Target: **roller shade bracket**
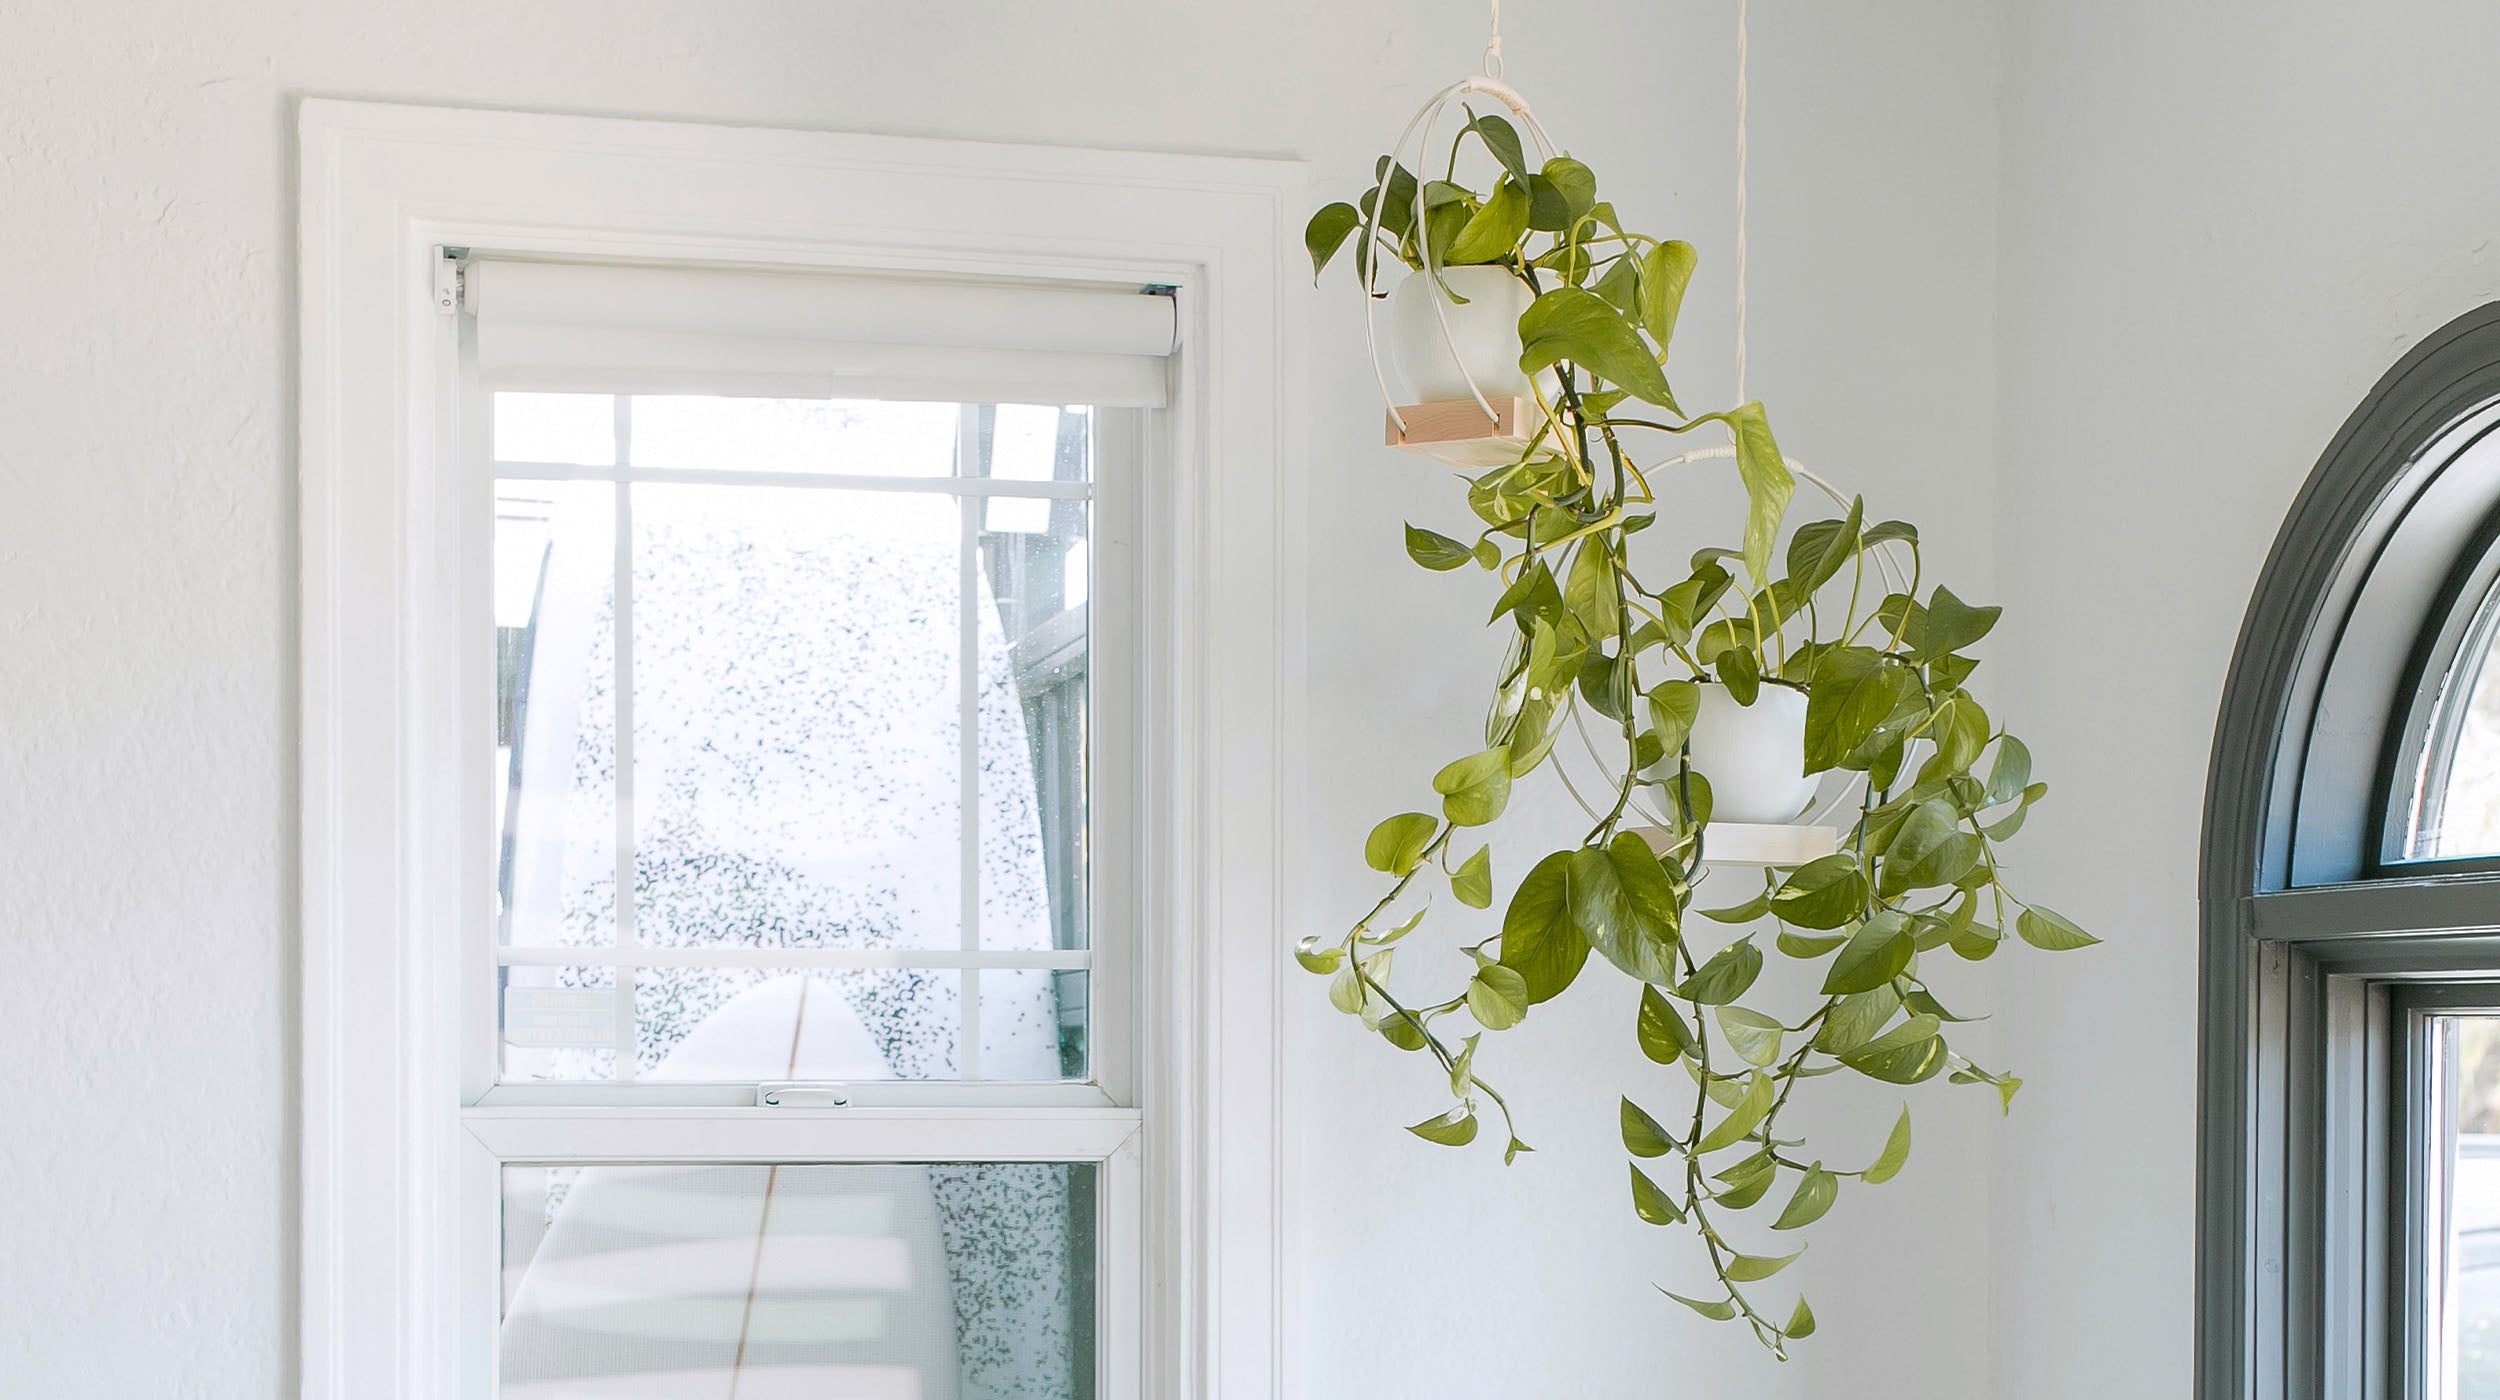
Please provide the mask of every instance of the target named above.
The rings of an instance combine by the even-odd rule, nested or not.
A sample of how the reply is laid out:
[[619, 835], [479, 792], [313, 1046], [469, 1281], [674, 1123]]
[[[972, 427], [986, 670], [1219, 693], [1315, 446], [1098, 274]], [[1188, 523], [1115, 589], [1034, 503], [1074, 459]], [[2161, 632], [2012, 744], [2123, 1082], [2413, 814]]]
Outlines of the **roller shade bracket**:
[[467, 282], [465, 262], [468, 249], [437, 245], [432, 270], [432, 300], [438, 314], [451, 315], [469, 307], [467, 297]]

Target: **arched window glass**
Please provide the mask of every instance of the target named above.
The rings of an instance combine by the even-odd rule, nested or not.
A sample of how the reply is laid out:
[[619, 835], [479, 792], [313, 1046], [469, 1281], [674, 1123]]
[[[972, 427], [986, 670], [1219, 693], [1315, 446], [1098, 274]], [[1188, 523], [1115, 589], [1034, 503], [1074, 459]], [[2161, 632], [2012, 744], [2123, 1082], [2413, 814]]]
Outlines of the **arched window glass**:
[[2460, 646], [2436, 675], [2436, 685], [2427, 694], [2418, 762], [2412, 766], [2403, 827], [2403, 859], [2446, 860], [2500, 855], [2500, 666], [2492, 663], [2495, 632], [2500, 630], [2500, 589], [2486, 590], [2471, 609]]

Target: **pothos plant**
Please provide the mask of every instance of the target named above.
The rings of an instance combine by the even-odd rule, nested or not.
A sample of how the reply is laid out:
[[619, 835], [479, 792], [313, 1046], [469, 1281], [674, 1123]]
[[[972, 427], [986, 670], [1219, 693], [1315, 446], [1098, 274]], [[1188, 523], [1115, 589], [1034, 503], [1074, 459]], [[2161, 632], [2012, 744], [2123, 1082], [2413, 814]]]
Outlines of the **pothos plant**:
[[[1370, 831], [1363, 856], [1389, 887], [1341, 936], [1302, 939], [1297, 960], [1329, 980], [1330, 1001], [1401, 1051], [1428, 1053], [1456, 1101], [1410, 1131], [1459, 1148], [1477, 1139], [1484, 1104], [1501, 1116], [1507, 1163], [1527, 1150], [1509, 1100], [1478, 1072], [1481, 1033], [1509, 1030], [1580, 978], [1592, 954], [1630, 979], [1622, 1008], [1639, 1048], [1661, 1071], [1619, 1106], [1632, 1210], [1643, 1222], [1695, 1232], [1717, 1287], [1672, 1298], [1711, 1320], [1741, 1320], [1777, 1355], [1816, 1325], [1805, 1299], [1767, 1311], [1752, 1292], [1803, 1252], [1796, 1233], [1831, 1211], [1846, 1185], [1878, 1186], [1902, 1170], [1912, 1144], [1908, 1108], [1873, 1154], [1837, 1166], [1789, 1131], [1784, 1116], [1805, 1081], [1837, 1073], [1893, 1086], [1936, 1078], [1992, 1087], [2008, 1110], [2021, 1080], [1977, 1064], [1949, 1043], [1955, 1016], [1928, 986], [1926, 959], [1988, 959], [2011, 933], [2036, 948], [2068, 951], [2097, 941], [2067, 918], [2008, 891], [1999, 852], [2044, 794], [2023, 743], [1999, 727], [1967, 685], [1999, 612], [1925, 583], [1917, 530], [1902, 521], [1866, 522], [1862, 500], [1779, 538], [1795, 484], [1759, 402], [1697, 415], [1680, 409], [1663, 369], [1695, 251], [1624, 228], [1586, 165], [1564, 156], [1531, 168], [1509, 123], [1471, 114], [1442, 177], [1423, 181], [1386, 156], [1363, 203], [1320, 208], [1305, 233], [1317, 273], [1349, 242], [1367, 294], [1390, 263], [1437, 280], [1446, 265], [1506, 268], [1533, 293], [1517, 332], [1544, 421], [1515, 461], [1464, 481], [1480, 529], [1471, 543], [1409, 524], [1405, 549], [1428, 570], [1483, 568], [1501, 583], [1490, 622], [1507, 636], [1481, 747], [1433, 776], [1439, 809], [1392, 815]], [[1773, 686], [1805, 695], [1801, 772], [1863, 774], [1861, 794], [1836, 853], [1762, 875], [1760, 888], [1724, 907], [1692, 908], [1711, 838], [1711, 790], [1689, 744], [1707, 684], [1747, 707]], [[1474, 974], [1438, 1000], [1391, 988], [1395, 946], [1421, 928], [1439, 883], [1464, 908], [1490, 910], [1498, 883], [1489, 845], [1472, 836], [1502, 818], [1515, 787], [1548, 765], [1558, 735], [1596, 724], [1614, 757], [1595, 819], [1525, 871], [1489, 936], [1462, 945]], [[1665, 502], [1641, 467], [1636, 446], [1711, 425], [1728, 429], [1749, 506], [1740, 543], [1663, 567], [1634, 548]], [[1801, 1006], [1761, 1005], [1766, 940], [1780, 957], [1815, 965], [1787, 981], [1816, 989]], [[1460, 152], [1472, 140], [1498, 168], [1484, 193], [1457, 182]], [[1887, 589], [1870, 560], [1888, 548], [1907, 586]]]

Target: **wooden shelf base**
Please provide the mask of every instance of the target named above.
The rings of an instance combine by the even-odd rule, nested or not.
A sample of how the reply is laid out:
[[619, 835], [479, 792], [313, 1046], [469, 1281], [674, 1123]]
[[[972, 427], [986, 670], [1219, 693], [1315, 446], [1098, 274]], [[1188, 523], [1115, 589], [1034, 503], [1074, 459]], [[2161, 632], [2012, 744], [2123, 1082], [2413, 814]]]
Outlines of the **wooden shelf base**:
[[[1507, 465], [1521, 459], [1542, 422], [1542, 412], [1531, 398], [1508, 397], [1489, 400], [1495, 416], [1488, 421], [1484, 408], [1471, 399], [1400, 406], [1395, 414], [1386, 416], [1386, 445], [1428, 456], [1454, 466], [1479, 468]], [[1399, 418], [1404, 418], [1405, 428], [1400, 431]]]
[[[1791, 867], [1837, 852], [1844, 833], [1841, 828], [1815, 825], [1753, 824], [1714, 821], [1707, 826], [1704, 853], [1706, 865]], [[1673, 836], [1664, 828], [1644, 827], [1632, 829], [1662, 855], [1673, 846]]]

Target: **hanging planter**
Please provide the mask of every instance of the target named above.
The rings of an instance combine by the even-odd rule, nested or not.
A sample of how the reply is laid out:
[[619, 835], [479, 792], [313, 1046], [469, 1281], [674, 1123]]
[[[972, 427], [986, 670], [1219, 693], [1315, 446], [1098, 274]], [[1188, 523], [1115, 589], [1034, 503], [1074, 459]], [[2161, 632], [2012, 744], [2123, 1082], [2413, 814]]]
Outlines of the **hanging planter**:
[[[1511, 1028], [1587, 974], [1621, 974], [1613, 1005], [1656, 1072], [1619, 1105], [1633, 1212], [1646, 1223], [1692, 1230], [1708, 1281], [1669, 1295], [1706, 1318], [1742, 1321], [1776, 1354], [1815, 1328], [1806, 1301], [1764, 1311], [1755, 1295], [1804, 1249], [1797, 1235], [1851, 1191], [1891, 1179], [1911, 1150], [1907, 1108], [1886, 1141], [1817, 1149], [1786, 1116], [1796, 1094], [1918, 1084], [1936, 1077], [1992, 1087], [2009, 1107], [2020, 1080], [1972, 1061], [1949, 1040], [1954, 1015], [1927, 981], [1941, 960], [1990, 958], [2009, 937], [2055, 951], [2097, 941], [2067, 919], [2008, 890], [1998, 855], [2047, 788], [2031, 779], [2030, 756], [1968, 686], [1999, 609], [1968, 604], [1926, 576], [1916, 528], [1886, 520], [1783, 457], [1759, 402], [1698, 414], [1681, 408], [1664, 369], [1695, 251], [1626, 226], [1587, 166], [1555, 150], [1516, 91], [1489, 75], [1453, 85], [1419, 113], [1360, 203], [1321, 208], [1305, 234], [1317, 272], [1348, 248], [1371, 318], [1390, 267], [1417, 268], [1392, 299], [1388, 358], [1375, 351], [1392, 441], [1482, 469], [1457, 480], [1473, 539], [1407, 525], [1406, 551], [1426, 569], [1483, 572], [1500, 648], [1483, 742], [1433, 775], [1434, 806], [1380, 821], [1363, 851], [1388, 888], [1342, 935], [1302, 939], [1298, 961], [1329, 980], [1330, 1001], [1401, 1051], [1428, 1053], [1454, 1100], [1410, 1131], [1451, 1147], [1473, 1143], [1486, 1108], [1500, 1115], [1508, 1162], [1527, 1149], [1511, 1102], [1479, 1075], [1481, 1035]], [[1640, 538], [1659, 519], [1690, 520], [1682, 472], [1712, 460], [1731, 461], [1748, 503], [1727, 544], [1672, 560]], [[1477, 830], [1504, 818], [1514, 789], [1551, 774], [1588, 817], [1540, 839], [1546, 854], [1509, 882]], [[1474, 968], [1465, 983], [1425, 995], [1391, 982], [1398, 943], [1447, 931]], [[1811, 997], [1785, 1004], [1756, 988], [1769, 953], [1813, 965]], [[1837, 514], [1790, 527], [1788, 509], [1800, 480], [1830, 499]], [[1430, 146], [1434, 122], [1455, 103], [1466, 120], [1447, 149]], [[1678, 451], [1687, 434], [1725, 433], [1727, 445]], [[1470, 96], [1501, 103], [1518, 122], [1463, 106]], [[1401, 403], [1383, 359], [1421, 396]]]

